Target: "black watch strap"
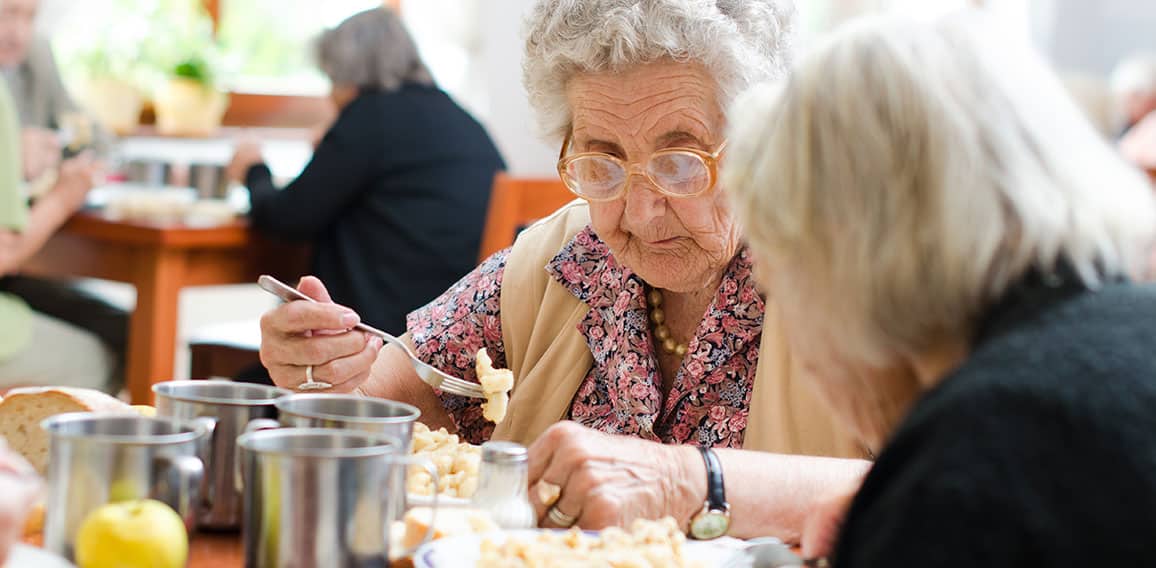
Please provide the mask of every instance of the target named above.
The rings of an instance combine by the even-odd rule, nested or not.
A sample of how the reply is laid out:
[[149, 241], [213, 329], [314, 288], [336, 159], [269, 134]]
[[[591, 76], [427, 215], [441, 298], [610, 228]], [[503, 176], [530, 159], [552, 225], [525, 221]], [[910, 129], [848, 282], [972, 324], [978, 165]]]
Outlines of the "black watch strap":
[[709, 509], [719, 511], [727, 511], [729, 507], [726, 499], [722, 467], [721, 462], [716, 454], [711, 448], [704, 446], [699, 447], [706, 466], [707, 480], [707, 505]]

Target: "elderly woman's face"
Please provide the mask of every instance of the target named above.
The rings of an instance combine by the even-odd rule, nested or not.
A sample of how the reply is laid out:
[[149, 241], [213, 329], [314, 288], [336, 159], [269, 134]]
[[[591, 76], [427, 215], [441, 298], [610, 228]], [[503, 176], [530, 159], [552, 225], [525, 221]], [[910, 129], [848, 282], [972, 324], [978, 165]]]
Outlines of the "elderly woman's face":
[[[715, 83], [705, 69], [695, 64], [667, 62], [643, 65], [621, 73], [580, 74], [570, 81], [567, 92], [573, 115], [573, 152], [604, 152], [631, 162], [645, 162], [654, 151], [679, 146], [713, 152], [723, 143], [724, 115], [717, 100]], [[657, 191], [645, 176], [633, 175], [625, 196], [610, 202], [590, 202], [592, 227], [620, 261], [653, 286], [679, 292], [689, 292], [717, 284], [722, 272], [736, 251], [738, 239], [724, 196], [718, 188], [694, 198], [670, 198]]]

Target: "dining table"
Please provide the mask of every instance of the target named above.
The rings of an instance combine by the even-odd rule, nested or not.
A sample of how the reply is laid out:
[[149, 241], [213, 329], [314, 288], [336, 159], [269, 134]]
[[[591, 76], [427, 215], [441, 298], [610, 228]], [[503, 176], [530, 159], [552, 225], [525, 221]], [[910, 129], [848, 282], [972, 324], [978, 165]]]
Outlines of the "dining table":
[[[189, 553], [186, 568], [239, 568], [245, 565], [244, 547], [241, 533], [236, 532], [196, 532], [189, 538]], [[43, 536], [40, 532], [23, 537], [23, 542], [28, 545], [40, 548], [43, 543]], [[390, 561], [390, 568], [412, 568], [414, 564], [410, 558], [406, 557]]]
[[43, 277], [91, 277], [132, 284], [137, 290], [136, 306], [130, 317], [125, 370], [126, 386], [133, 404], [152, 404], [151, 384], [174, 379], [178, 329], [179, 294], [184, 287], [248, 283], [254, 283], [260, 274], [267, 273], [292, 282], [306, 270], [308, 253], [303, 245], [275, 241], [256, 234], [243, 216], [215, 226], [190, 226], [178, 223], [156, 223], [111, 219], [98, 210], [84, 210], [74, 215], [22, 269], [22, 273]]
[[[240, 533], [210, 533], [200, 532], [193, 535], [189, 542], [189, 549], [188, 568], [229, 568], [242, 566], [244, 562], [244, 550]], [[43, 533], [37, 533], [24, 536], [23, 542], [28, 545], [40, 548], [43, 544]]]

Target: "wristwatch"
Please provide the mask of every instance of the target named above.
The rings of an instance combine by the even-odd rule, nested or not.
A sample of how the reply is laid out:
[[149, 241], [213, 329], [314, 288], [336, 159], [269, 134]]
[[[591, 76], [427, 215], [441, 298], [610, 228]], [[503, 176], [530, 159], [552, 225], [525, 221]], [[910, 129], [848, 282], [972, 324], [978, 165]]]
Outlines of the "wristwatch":
[[699, 540], [706, 540], [718, 538], [726, 534], [729, 528], [730, 520], [729, 505], [726, 500], [721, 462], [711, 448], [703, 446], [699, 448], [706, 466], [707, 480], [707, 498], [701, 511], [694, 515], [690, 522], [689, 537]]

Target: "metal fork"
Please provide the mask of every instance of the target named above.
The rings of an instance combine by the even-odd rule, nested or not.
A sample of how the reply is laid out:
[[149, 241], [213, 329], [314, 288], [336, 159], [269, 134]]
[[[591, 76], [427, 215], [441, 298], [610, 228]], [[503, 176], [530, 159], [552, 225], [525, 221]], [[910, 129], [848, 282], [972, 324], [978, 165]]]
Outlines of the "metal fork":
[[[472, 398], [486, 398], [480, 385], [449, 375], [422, 361], [411, 351], [407, 345], [395, 336], [364, 323], [358, 323], [354, 328], [380, 337], [387, 342], [403, 350], [409, 358], [414, 369], [421, 380], [433, 388], [442, 390], [449, 393]], [[317, 303], [315, 300], [271, 276], [261, 275], [257, 282], [260, 287], [286, 302], [301, 300]]]

